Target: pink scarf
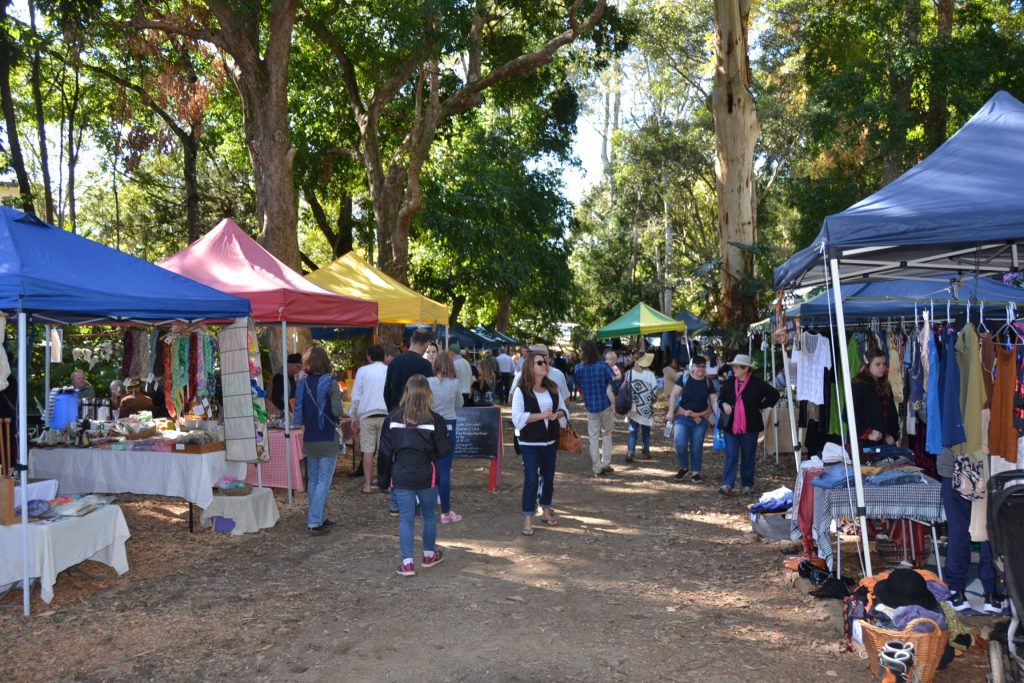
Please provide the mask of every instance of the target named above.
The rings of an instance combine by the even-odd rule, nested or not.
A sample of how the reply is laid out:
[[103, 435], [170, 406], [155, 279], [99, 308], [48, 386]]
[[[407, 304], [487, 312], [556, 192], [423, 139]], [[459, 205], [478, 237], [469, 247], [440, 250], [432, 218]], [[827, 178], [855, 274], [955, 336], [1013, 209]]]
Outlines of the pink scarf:
[[745, 410], [745, 406], [742, 400], [742, 394], [749, 385], [750, 377], [742, 383], [737, 379], [735, 382], [736, 390], [736, 399], [733, 410], [733, 417], [732, 430], [733, 434], [738, 435], [746, 433], [747, 429], [747, 418]]

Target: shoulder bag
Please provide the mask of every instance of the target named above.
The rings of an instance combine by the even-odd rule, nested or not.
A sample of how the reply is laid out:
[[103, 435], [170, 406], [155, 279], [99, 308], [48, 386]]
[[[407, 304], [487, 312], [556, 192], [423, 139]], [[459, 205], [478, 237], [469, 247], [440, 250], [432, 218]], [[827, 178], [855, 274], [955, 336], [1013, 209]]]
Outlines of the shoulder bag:
[[582, 452], [582, 443], [579, 434], [575, 431], [570, 422], [567, 422], [567, 427], [560, 428], [557, 446], [557, 450], [565, 451], [578, 454]]
[[627, 414], [631, 411], [633, 403], [631, 381], [631, 370], [626, 375], [618, 392], [615, 397], [615, 410], [616, 414], [623, 416]]

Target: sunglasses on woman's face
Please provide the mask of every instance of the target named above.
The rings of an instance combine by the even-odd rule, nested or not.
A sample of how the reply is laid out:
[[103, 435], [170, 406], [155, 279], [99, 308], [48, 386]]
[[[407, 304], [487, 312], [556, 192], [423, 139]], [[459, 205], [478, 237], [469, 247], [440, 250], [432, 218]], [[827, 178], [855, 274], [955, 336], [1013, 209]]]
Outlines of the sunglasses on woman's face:
[[547, 365], [547, 361], [542, 359], [538, 359], [537, 361], [536, 359], [534, 365], [546, 366]]

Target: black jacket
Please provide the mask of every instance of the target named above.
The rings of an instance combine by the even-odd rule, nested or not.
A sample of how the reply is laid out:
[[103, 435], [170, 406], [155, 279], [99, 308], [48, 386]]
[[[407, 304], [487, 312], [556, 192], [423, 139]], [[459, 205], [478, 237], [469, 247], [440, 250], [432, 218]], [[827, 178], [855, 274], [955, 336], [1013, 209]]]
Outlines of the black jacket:
[[403, 412], [400, 408], [386, 418], [382, 431], [378, 455], [378, 481], [381, 489], [385, 490], [391, 486], [401, 489], [417, 490], [429, 488], [437, 485], [434, 463], [439, 457], [449, 452], [451, 445], [446, 422], [438, 413], [431, 411], [432, 423], [409, 425], [404, 423]]
[[[742, 397], [745, 408], [747, 429], [745, 433], [757, 433], [764, 430], [764, 425], [761, 413], [762, 409], [770, 407], [779, 400], [779, 392], [759, 377], [750, 374], [748, 382], [749, 384], [743, 392]], [[719, 398], [719, 405], [728, 404], [735, 407], [736, 397], [736, 377], [730, 377], [722, 382]]]
[[[857, 433], [862, 447], [867, 446], [875, 446], [885, 443], [885, 437], [890, 436], [897, 440], [900, 434], [898, 410], [891, 394], [889, 396], [888, 409], [886, 410], [881, 399], [877, 395], [873, 386], [866, 382], [854, 380], [851, 385], [853, 399]], [[882, 435], [882, 439], [877, 442], [868, 442], [865, 437], [871, 430], [878, 430]]]
[[409, 378], [417, 374], [421, 374], [428, 378], [432, 376], [432, 367], [429, 361], [413, 351], [406, 351], [393, 359], [387, 368], [384, 391], [384, 400], [389, 411], [397, 409]]

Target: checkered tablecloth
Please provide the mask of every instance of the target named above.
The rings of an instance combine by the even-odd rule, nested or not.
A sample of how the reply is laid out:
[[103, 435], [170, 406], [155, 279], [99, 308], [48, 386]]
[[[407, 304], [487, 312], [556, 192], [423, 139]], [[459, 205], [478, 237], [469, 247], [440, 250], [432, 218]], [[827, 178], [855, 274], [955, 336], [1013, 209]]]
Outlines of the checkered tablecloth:
[[[930, 524], [946, 522], [941, 496], [941, 484], [927, 477], [927, 483], [904, 485], [878, 486], [864, 485], [866, 516], [871, 519], [901, 519], [906, 518]], [[852, 519], [855, 515], [856, 495], [854, 489], [842, 486], [831, 489], [815, 489], [814, 514], [814, 530], [819, 556], [826, 560], [831, 568], [833, 552], [831, 540], [831, 526], [834, 520]]]
[[[267, 439], [267, 445], [270, 456], [270, 461], [262, 465], [263, 485], [274, 488], [287, 488], [287, 462], [285, 444], [285, 435], [283, 430], [268, 430]], [[299, 461], [304, 457], [302, 453], [303, 431], [300, 427], [291, 431], [291, 478], [292, 490], [304, 491]], [[254, 485], [258, 484], [257, 468], [253, 463], [247, 466], [246, 481]]]

